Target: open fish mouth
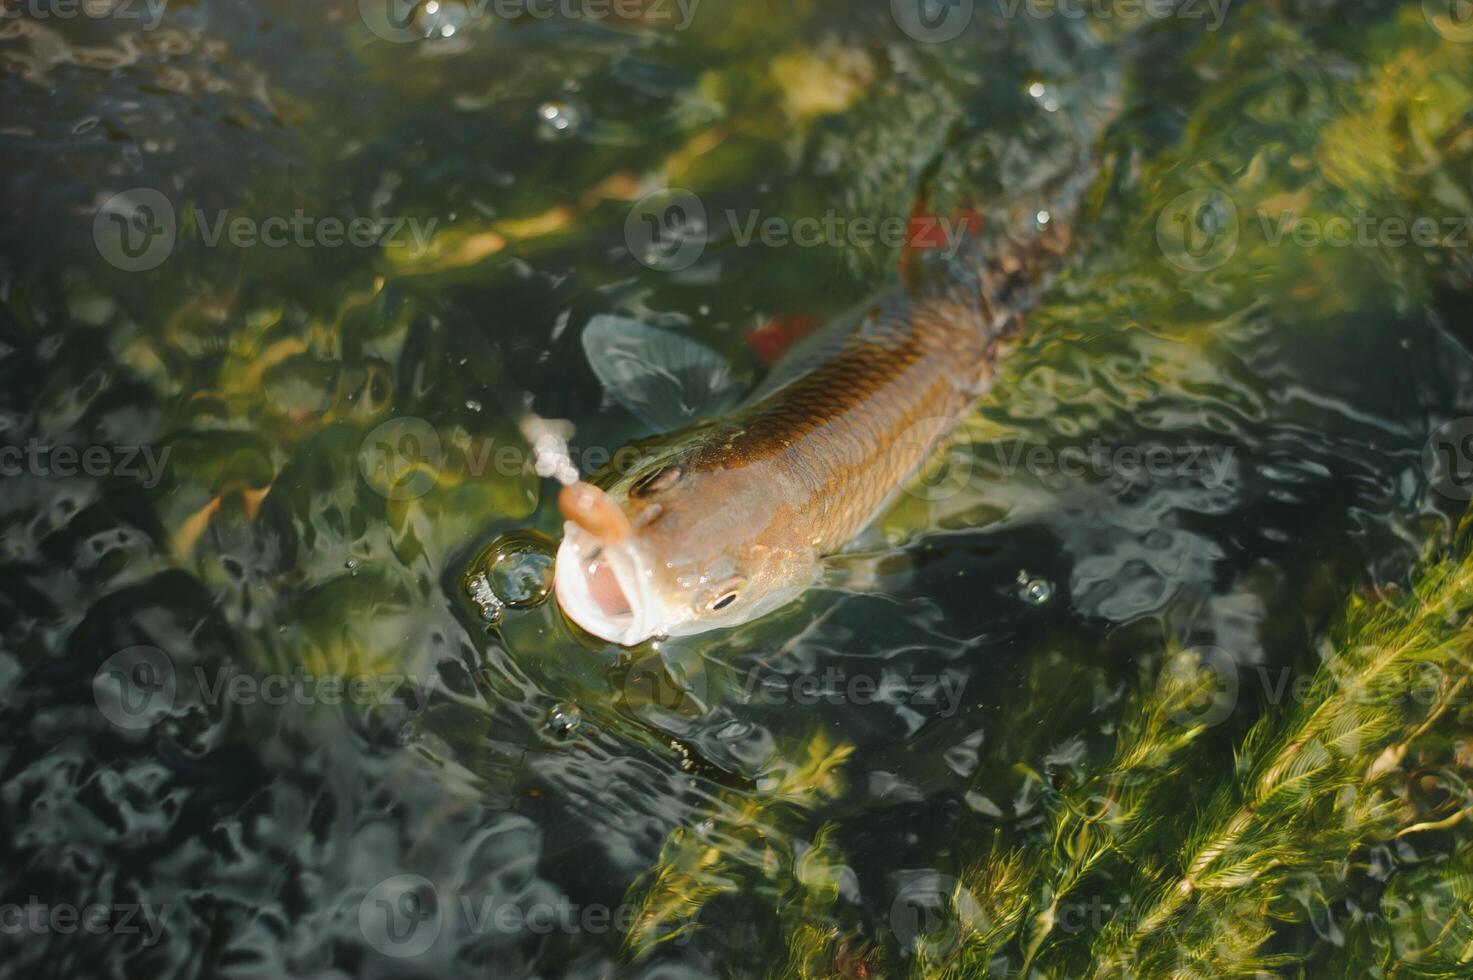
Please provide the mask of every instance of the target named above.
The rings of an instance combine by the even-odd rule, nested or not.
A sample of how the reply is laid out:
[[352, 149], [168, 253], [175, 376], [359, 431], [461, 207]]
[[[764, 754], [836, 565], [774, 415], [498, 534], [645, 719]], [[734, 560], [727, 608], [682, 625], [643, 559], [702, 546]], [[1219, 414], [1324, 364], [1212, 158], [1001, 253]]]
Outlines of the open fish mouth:
[[590, 532], [568, 520], [557, 556], [554, 584], [558, 603], [569, 618], [587, 632], [613, 643], [630, 646], [649, 638], [660, 630], [659, 604], [637, 549], [629, 542], [613, 545], [601, 543]]

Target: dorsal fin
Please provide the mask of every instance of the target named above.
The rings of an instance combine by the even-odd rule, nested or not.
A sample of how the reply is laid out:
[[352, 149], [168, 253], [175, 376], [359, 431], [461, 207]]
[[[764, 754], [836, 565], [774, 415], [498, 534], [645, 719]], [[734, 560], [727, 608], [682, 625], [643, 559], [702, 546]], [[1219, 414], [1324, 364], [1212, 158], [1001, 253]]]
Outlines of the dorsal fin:
[[746, 400], [749, 405], [766, 398], [807, 374], [839, 353], [856, 334], [862, 332], [876, 310], [881, 300], [871, 299], [838, 316], [801, 339], [785, 352]]

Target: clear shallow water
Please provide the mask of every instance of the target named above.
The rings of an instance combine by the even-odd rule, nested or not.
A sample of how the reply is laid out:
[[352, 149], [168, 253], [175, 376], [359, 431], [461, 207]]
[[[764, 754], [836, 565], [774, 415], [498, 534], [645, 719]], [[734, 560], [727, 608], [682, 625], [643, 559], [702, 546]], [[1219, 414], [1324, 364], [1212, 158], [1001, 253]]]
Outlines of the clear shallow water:
[[[77, 447], [77, 462], [36, 450], [0, 482], [0, 653], [4, 904], [106, 909], [108, 929], [6, 928], [2, 970], [26, 976], [695, 976], [781, 973], [798, 917], [835, 930], [834, 953], [815, 975], [894, 975], [947, 933], [936, 900], [994, 838], [1020, 844], [1047, 832], [1048, 798], [1105, 764], [1135, 687], [1180, 646], [1210, 650], [1227, 694], [1212, 702], [1203, 764], [1178, 778], [1182, 813], [1207, 807], [1251, 721], [1282, 706], [1261, 678], [1299, 671], [1349, 594], [1400, 585], [1466, 502], [1425, 455], [1434, 429], [1470, 414], [1466, 246], [1274, 242], [1279, 215], [1455, 220], [1468, 212], [1468, 47], [1443, 37], [1417, 4], [1244, 5], [1211, 32], [1199, 18], [1096, 23], [1109, 48], [1077, 44], [1079, 23], [983, 8], [960, 39], [938, 45], [905, 34], [885, 5], [706, 4], [679, 31], [656, 10], [618, 26], [570, 17], [416, 21], [439, 40], [385, 40], [355, 3], [170, 6], [156, 26], [30, 16], [0, 22], [7, 176], [0, 314], [0, 436], [7, 447]], [[1002, 199], [1047, 162], [1061, 131], [1115, 104], [1104, 75], [1125, 78], [1079, 248], [944, 471], [899, 504], [801, 603], [745, 628], [625, 653], [576, 634], [551, 603], [509, 610], [489, 629], [464, 585], [503, 534], [558, 531], [548, 485], [526, 470], [515, 415], [527, 407], [575, 422], [583, 461], [645, 433], [605, 402], [577, 339], [591, 314], [623, 311], [690, 333], [729, 355], [740, 377], [759, 377], [773, 336], [843, 311], [895, 275], [894, 251], [857, 244], [741, 246], [722, 214], [908, 220], [923, 174], [938, 216]], [[665, 185], [699, 194], [713, 233], [685, 269], [644, 265], [625, 230], [645, 193]], [[702, 891], [661, 926], [700, 923], [637, 959], [622, 949], [657, 867], [691, 870]], [[113, 195], [143, 189], [172, 240], [159, 253], [107, 218]], [[1096, 916], [1129, 906], [1108, 877], [1076, 896]], [[365, 245], [335, 244], [328, 220], [381, 219]], [[1335, 952], [1335, 942], [1307, 928], [1278, 941]], [[1237, 243], [1202, 214], [1236, 214]]]

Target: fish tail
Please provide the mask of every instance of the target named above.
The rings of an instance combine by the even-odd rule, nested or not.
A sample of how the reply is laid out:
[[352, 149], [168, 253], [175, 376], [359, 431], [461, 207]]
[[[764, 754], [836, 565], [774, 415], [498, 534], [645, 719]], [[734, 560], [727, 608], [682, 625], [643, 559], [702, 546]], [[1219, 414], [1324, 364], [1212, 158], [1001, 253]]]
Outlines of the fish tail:
[[932, 269], [929, 284], [909, 283], [911, 296], [941, 294], [948, 302], [963, 304], [971, 313], [970, 320], [978, 326], [982, 347], [993, 355], [1001, 342], [1015, 338], [1024, 329], [1025, 317], [1054, 280], [1078, 239], [1083, 204], [1100, 168], [1092, 161], [1051, 182], [1013, 197], [1006, 208], [995, 208], [986, 222], [947, 263]]
[[1053, 150], [1032, 166], [1030, 176], [991, 207], [981, 228], [958, 252], [948, 274], [963, 285], [965, 293], [975, 298], [986, 344], [1014, 337], [1023, 330], [1024, 318], [1062, 269], [1067, 256], [1086, 237], [1092, 200], [1097, 200], [1103, 172], [1101, 146], [1107, 131], [1120, 113], [1120, 60], [1103, 50], [1091, 84], [1076, 84], [1068, 94], [1060, 92], [1059, 118], [1063, 136]]
[[1097, 199], [1102, 171], [1101, 143], [1121, 108], [1121, 45], [1091, 45], [1095, 57], [1089, 69], [1067, 85], [1050, 82], [1029, 88], [1056, 125], [1054, 146], [1041, 150], [1025, 175], [987, 205], [961, 245], [937, 271], [948, 283], [947, 293], [974, 301], [987, 345], [1017, 335], [1023, 329], [1023, 318], [1059, 273], [1068, 254], [1086, 237], [1092, 199]]

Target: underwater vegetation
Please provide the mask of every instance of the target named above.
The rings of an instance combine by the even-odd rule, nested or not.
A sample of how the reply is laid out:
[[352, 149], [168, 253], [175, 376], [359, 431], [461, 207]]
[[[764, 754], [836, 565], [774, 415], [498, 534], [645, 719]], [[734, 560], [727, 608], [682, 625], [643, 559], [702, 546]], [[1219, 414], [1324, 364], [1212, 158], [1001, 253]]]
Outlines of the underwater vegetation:
[[[829, 822], [815, 829], [827, 865], [821, 874], [768, 857], [766, 878], [787, 899], [777, 906], [789, 959], [771, 976], [834, 977], [912, 973], [917, 976], [1260, 976], [1311, 967], [1331, 975], [1461, 976], [1473, 967], [1473, 905], [1460, 861], [1469, 844], [1458, 830], [1469, 811], [1463, 740], [1470, 715], [1473, 573], [1466, 529], [1430, 549], [1407, 588], [1356, 593], [1279, 680], [1275, 702], [1228, 748], [1201, 737], [1221, 722], [1223, 687], [1239, 690], [1230, 659], [1169, 643], [1158, 649], [1116, 713], [1114, 751], [1060, 779], [1047, 771], [1057, 745], [1042, 743], [1012, 767], [1026, 772], [1041, 815], [1028, 829], [976, 827], [948, 842], [937, 863], [954, 869], [909, 896], [930, 908], [894, 938], [812, 923], [833, 900], [806, 883], [853, 879]], [[1304, 79], [1248, 74], [1238, 85], [1219, 85], [1181, 141], [1151, 164], [1167, 175], [1191, 159], [1207, 159], [1241, 212], [1293, 202], [1297, 208], [1454, 194], [1460, 214], [1470, 203], [1455, 174], [1468, 166], [1466, 53], [1440, 46], [1408, 15], [1361, 41], [1383, 57], [1357, 97], [1316, 100]], [[658, 869], [635, 889], [665, 924], [680, 916], [683, 930], [717, 892], [690, 869], [728, 867], [725, 887], [733, 888], [762, 863], [750, 850], [692, 847], [682, 828], [668, 840]], [[1347, 270], [1274, 263], [1269, 244], [1245, 238], [1239, 249], [1258, 248], [1259, 275], [1212, 297], [1213, 305], [1252, 309], [1251, 295], [1232, 296], [1235, 287], [1269, 291], [1280, 276], [1318, 316], [1345, 299]], [[1080, 311], [1063, 302], [1044, 309], [1034, 336], [1051, 343], [1098, 318], [1117, 331], [1121, 315], [1159, 322], [1161, 297], [1091, 289], [1089, 279], [1059, 291], [1114, 301], [1109, 309]], [[1292, 97], [1299, 113], [1260, 144], [1248, 145], [1205, 121], [1240, 99], [1266, 104]], [[1002, 728], [1037, 726], [1055, 696], [1046, 664], [1021, 702], [1003, 711]], [[1412, 279], [1433, 290], [1467, 279], [1466, 254], [1428, 255]], [[1263, 38], [1277, 57], [1322, 57], [1296, 33], [1273, 31]], [[1276, 155], [1311, 154], [1323, 162], [1313, 174], [1273, 165]], [[1203, 60], [1261, 57], [1229, 42], [1202, 47]], [[651, 925], [630, 933], [635, 952], [648, 948]], [[1327, 263], [1365, 261], [1352, 251], [1318, 258]], [[1082, 275], [1120, 275], [1118, 262], [1096, 273], [1086, 260]], [[1401, 139], [1394, 124], [1414, 126], [1416, 139]], [[1380, 271], [1406, 287], [1404, 270]], [[1183, 186], [1163, 176], [1162, 195]], [[1441, 111], [1434, 91], [1452, 97]], [[1370, 131], [1388, 139], [1368, 146]]]
[[[1473, 327], [1473, 41], [1456, 3], [1338, 0], [1141, 5], [966, 2], [971, 20], [943, 41], [897, 2], [633, 2], [612, 19], [448, 0], [388, 7], [355, 0], [99, 4], [70, 19], [38, 0], [0, 18], [0, 142], [7, 150], [0, 270], [0, 977], [1464, 977], [1473, 975]], [[562, 518], [522, 422], [556, 418], [584, 476], [653, 434], [603, 390], [582, 338], [596, 316], [623, 317], [700, 341], [749, 390], [803, 337], [942, 256], [939, 230], [1001, 220], [1040, 185], [1091, 174], [1067, 258], [959, 438], [797, 602], [737, 628], [623, 649], [577, 630], [549, 598]], [[162, 250], [135, 249], [110, 218], [143, 200], [168, 234]], [[705, 221], [662, 224], [670, 201], [700, 204]], [[888, 223], [905, 231], [897, 243], [855, 231]]]

